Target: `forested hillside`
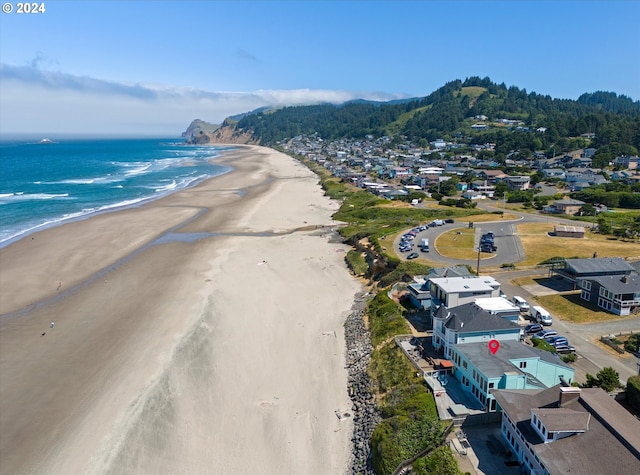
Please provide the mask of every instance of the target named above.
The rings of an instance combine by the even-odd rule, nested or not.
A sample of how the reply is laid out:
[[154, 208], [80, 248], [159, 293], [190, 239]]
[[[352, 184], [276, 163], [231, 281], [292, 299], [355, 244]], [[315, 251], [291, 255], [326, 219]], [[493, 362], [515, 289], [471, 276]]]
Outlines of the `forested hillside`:
[[[353, 102], [338, 106], [326, 105], [287, 107], [279, 110], [246, 115], [234, 125], [237, 130], [250, 133], [263, 144], [271, 144], [279, 140], [296, 136], [317, 134], [325, 140], [363, 137], [369, 134], [376, 136], [403, 136], [417, 145], [424, 146], [438, 138], [470, 144], [496, 143], [496, 159], [514, 151], [524, 154], [553, 147], [553, 152], [559, 152], [589, 146], [596, 148], [607, 157], [623, 154], [637, 154], [640, 147], [640, 102], [609, 92], [598, 92], [581, 95], [578, 100], [556, 99], [512, 86], [492, 83], [488, 78], [471, 77], [464, 81], [458, 80], [448, 83], [425, 98], [402, 103]], [[586, 141], [582, 134], [593, 134], [593, 139]]]

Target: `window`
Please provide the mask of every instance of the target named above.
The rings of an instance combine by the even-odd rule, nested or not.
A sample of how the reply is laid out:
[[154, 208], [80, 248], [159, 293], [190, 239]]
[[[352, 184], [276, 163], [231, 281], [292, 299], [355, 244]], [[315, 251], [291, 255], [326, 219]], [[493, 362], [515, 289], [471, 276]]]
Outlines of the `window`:
[[525, 361], [521, 361], [519, 364], [519, 368], [526, 368], [527, 364], [527, 362]]
[[581, 293], [581, 298], [585, 300], [590, 301], [590, 292], [587, 292], [583, 290]]
[[582, 283], [582, 288], [588, 291], [592, 290], [591, 289], [591, 283], [592, 282], [583, 280]]
[[490, 389], [491, 389], [495, 387], [495, 383], [493, 382], [489, 382], [488, 386], [489, 388]]
[[463, 368], [466, 369], [467, 369], [468, 366], [466, 361], [463, 361], [462, 364]]

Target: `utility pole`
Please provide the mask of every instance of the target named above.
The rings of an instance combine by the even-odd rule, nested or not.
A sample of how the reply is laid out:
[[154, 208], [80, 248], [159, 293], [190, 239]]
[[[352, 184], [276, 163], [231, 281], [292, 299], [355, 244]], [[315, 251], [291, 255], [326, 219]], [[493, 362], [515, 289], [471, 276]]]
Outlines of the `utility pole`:
[[476, 271], [478, 277], [479, 275], [480, 261], [480, 257], [481, 249], [480, 245], [478, 245], [477, 266], [477, 270]]

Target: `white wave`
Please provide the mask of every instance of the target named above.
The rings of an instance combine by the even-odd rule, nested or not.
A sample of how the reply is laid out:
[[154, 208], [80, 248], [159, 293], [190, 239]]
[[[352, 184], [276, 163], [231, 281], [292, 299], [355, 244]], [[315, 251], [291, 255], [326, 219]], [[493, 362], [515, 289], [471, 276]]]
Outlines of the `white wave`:
[[30, 193], [16, 192], [18, 193], [5, 194], [0, 196], [0, 203], [5, 204], [13, 202], [21, 201], [40, 200], [63, 199], [70, 197], [68, 193], [59, 194], [37, 193]]
[[178, 186], [176, 181], [172, 179], [171, 183], [154, 188], [154, 191], [157, 192], [161, 193], [163, 192], [175, 190]]

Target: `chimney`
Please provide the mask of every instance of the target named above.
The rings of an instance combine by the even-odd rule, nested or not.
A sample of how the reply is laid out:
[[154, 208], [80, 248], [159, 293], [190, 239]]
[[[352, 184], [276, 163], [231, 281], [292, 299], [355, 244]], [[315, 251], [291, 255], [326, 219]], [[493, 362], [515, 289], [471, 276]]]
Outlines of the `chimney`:
[[629, 276], [627, 275], [623, 275], [620, 279], [621, 282], [625, 284], [628, 284], [629, 282]]
[[575, 401], [580, 398], [581, 390], [579, 387], [568, 386], [570, 387], [560, 387], [559, 402], [559, 407], [564, 407], [571, 402]]

